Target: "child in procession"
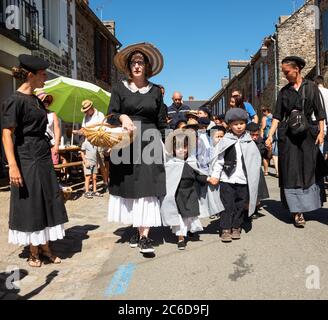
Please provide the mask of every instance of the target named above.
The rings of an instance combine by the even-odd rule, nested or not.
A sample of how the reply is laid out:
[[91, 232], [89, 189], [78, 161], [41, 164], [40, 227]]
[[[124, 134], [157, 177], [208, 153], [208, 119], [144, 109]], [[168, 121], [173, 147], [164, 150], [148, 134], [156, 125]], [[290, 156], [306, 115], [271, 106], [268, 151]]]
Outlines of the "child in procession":
[[[172, 227], [172, 232], [176, 234], [178, 239], [177, 245], [179, 250], [184, 250], [186, 247], [186, 240], [187, 234], [191, 236], [196, 232], [204, 230], [199, 218], [204, 217], [209, 215], [209, 208], [217, 204], [212, 204], [212, 206], [208, 206], [208, 199], [204, 198], [201, 202], [199, 188], [202, 186], [206, 186], [209, 179], [205, 172], [199, 169], [196, 158], [191, 154], [196, 146], [196, 136], [194, 130], [185, 130], [181, 129], [172, 132], [166, 140], [165, 146], [168, 153], [172, 157], [165, 163], [167, 189], [167, 193], [162, 202], [161, 206], [161, 210], [163, 225]], [[216, 208], [213, 210], [221, 210]]]
[[229, 126], [229, 131], [216, 146], [210, 168], [211, 177], [208, 181], [213, 184], [220, 184], [220, 197], [225, 210], [220, 214], [221, 242], [229, 242], [240, 239], [241, 235], [241, 228], [244, 218], [244, 208], [248, 205], [248, 215], [252, 215], [256, 208], [261, 162], [261, 156], [255, 143], [249, 134], [246, 130], [246, 126], [248, 118], [246, 111], [240, 108], [232, 108], [227, 113], [225, 119]]

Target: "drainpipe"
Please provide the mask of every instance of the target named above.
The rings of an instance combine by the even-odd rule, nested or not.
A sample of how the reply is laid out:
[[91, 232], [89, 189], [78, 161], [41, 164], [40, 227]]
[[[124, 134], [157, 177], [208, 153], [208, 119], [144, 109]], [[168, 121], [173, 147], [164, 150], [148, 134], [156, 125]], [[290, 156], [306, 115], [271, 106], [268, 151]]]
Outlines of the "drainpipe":
[[277, 52], [277, 42], [275, 38], [271, 36], [270, 35], [270, 40], [273, 41], [274, 47], [274, 60], [275, 80], [275, 102], [277, 101], [278, 93], [278, 69]]
[[[316, 15], [319, 11], [319, 17], [316, 17], [315, 15], [315, 30], [316, 48], [316, 71], [317, 75], [319, 75], [321, 74], [320, 61], [320, 30], [321, 24], [320, 17], [320, 0], [316, 0], [315, 3], [316, 8], [318, 8], [319, 10], [314, 10], [314, 14]], [[318, 22], [318, 26], [317, 24]]]
[[72, 77], [73, 79], [77, 79], [77, 53], [76, 34], [76, 0], [73, 0], [71, 9], [73, 10], [71, 12], [72, 16], [72, 20], [71, 31], [72, 29], [71, 35], [73, 39], [72, 58], [74, 65], [73, 64]]

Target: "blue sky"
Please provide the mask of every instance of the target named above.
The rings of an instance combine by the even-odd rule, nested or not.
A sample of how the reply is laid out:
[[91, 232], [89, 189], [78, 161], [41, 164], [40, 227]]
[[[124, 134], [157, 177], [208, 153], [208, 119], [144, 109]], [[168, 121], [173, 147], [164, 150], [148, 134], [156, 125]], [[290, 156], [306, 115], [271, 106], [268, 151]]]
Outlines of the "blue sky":
[[170, 105], [173, 91], [180, 91], [186, 101], [189, 96], [194, 96], [196, 100], [206, 100], [219, 90], [221, 85], [221, 78], [228, 75], [227, 60], [246, 60], [260, 48], [263, 37], [274, 33], [276, 24], [280, 15], [288, 15], [292, 13], [294, 8], [298, 9], [304, 2], [304, 0], [173, 0], [156, 1], [151, 0], [90, 0], [90, 6], [100, 19], [101, 10], [95, 8], [102, 8], [102, 20], [116, 20], [116, 36], [123, 46], [139, 42], [151, 42], [159, 48], [164, 57], [164, 70], [155, 77], [151, 78], [151, 82], [163, 84], [166, 89], [165, 104]]

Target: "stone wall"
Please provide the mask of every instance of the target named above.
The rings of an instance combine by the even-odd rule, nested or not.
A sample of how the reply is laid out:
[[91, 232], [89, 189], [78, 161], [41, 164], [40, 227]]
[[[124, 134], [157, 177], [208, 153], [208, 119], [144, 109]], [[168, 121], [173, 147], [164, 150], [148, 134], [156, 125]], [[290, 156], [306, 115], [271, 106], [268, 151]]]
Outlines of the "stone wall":
[[325, 13], [328, 9], [328, 0], [321, 0], [320, 3], [320, 9], [321, 17], [320, 22], [321, 20], [320, 31], [320, 68], [321, 74], [324, 77], [326, 86], [328, 85], [328, 48], [324, 48], [323, 42], [324, 36], [327, 40], [328, 34], [323, 34], [323, 23], [324, 19], [328, 19], [324, 15]]
[[[106, 90], [110, 92], [112, 87], [118, 80], [118, 74], [113, 62], [114, 56], [116, 53], [116, 44], [111, 40], [109, 34], [108, 36], [109, 49], [107, 54], [109, 55], [110, 79], [109, 83], [97, 78], [95, 68], [95, 36], [96, 28], [100, 26], [90, 17], [90, 13], [82, 7], [78, 6], [76, 13], [76, 31], [77, 53], [77, 71], [78, 79], [96, 84]], [[110, 31], [106, 31], [110, 34]], [[99, 24], [101, 23], [99, 19]]]
[[[316, 46], [314, 26], [315, 26], [315, 12], [309, 7], [315, 4], [315, 0], [308, 0], [304, 6], [303, 6], [290, 17], [279, 25], [277, 25], [278, 60], [280, 66], [281, 60], [287, 56], [296, 55], [305, 59], [307, 65], [302, 72], [305, 77], [316, 65]], [[288, 82], [278, 67], [278, 86], [280, 90]]]
[[62, 56], [60, 56], [48, 49], [40, 46], [39, 50], [34, 52], [34, 55], [38, 56], [50, 62], [50, 66], [49, 69], [62, 76], [71, 77], [72, 75], [71, 71], [72, 67], [71, 68], [72, 63], [68, 52], [63, 53]]
[[268, 82], [264, 87], [261, 92], [255, 92], [255, 87], [253, 84], [252, 94], [253, 98], [251, 102], [259, 117], [261, 117], [261, 109], [264, 105], [272, 108], [270, 109], [274, 109], [276, 97], [275, 92], [276, 83], [275, 70], [275, 59], [274, 46], [274, 42], [270, 40], [266, 42], [268, 48], [266, 57], [261, 57], [259, 53], [258, 56], [253, 62], [252, 68], [252, 72], [259, 67], [262, 62], [264, 67], [266, 64], [268, 67]]
[[87, 19], [77, 7], [76, 14], [76, 39], [77, 61], [77, 78], [80, 80], [95, 83], [95, 67], [94, 60], [95, 62], [94, 50], [95, 34], [95, 30], [92, 22]]

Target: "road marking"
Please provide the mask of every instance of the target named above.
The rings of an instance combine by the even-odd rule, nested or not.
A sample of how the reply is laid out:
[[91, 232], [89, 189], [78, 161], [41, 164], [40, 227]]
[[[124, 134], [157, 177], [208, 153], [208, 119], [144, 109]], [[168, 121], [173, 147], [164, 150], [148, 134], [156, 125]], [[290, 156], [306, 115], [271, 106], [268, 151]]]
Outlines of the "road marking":
[[108, 297], [112, 297], [117, 295], [121, 295], [125, 294], [128, 288], [134, 272], [136, 268], [136, 265], [132, 263], [128, 263], [130, 264], [118, 266], [118, 269], [113, 276], [111, 281], [109, 285], [105, 291], [105, 296]]

